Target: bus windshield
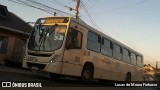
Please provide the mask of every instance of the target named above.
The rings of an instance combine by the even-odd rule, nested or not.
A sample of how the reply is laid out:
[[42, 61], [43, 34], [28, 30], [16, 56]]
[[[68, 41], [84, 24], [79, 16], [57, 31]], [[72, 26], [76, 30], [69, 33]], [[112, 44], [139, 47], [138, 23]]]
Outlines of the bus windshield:
[[38, 51], [53, 51], [58, 49], [61, 48], [64, 38], [66, 30], [67, 27], [64, 25], [60, 25], [56, 24], [52, 26], [46, 25], [39, 25], [34, 27], [29, 40], [28, 44], [28, 48], [29, 50]]

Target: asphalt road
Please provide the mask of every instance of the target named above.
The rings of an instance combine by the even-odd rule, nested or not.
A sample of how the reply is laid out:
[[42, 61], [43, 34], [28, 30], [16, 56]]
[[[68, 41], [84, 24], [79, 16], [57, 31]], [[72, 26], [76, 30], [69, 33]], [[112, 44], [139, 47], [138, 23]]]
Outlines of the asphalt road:
[[[23, 88], [23, 90], [33, 90], [31, 89], [36, 90], [157, 90], [155, 89], [151, 88], [147, 88], [131, 87], [112, 87], [113, 84], [107, 83], [103, 84], [99, 83], [96, 81], [92, 83], [86, 84], [81, 83], [77, 80], [68, 78], [63, 78], [58, 81], [53, 81], [47, 74], [45, 75], [36, 75], [22, 74], [7, 72], [0, 72], [0, 81], [15, 81], [26, 82], [24, 81], [33, 82], [31, 81], [41, 82], [43, 87], [44, 85], [47, 86], [47, 85], [50, 87], [40, 88]], [[11, 88], [0, 88], [0, 90], [10, 90]], [[22, 88], [13, 88], [11, 89], [13, 90], [18, 89], [22, 90]]]
[[[56, 81], [52, 80], [49, 76], [48, 74], [38, 75], [34, 74], [36, 75], [25, 74], [21, 74], [6, 72], [0, 72], [0, 81], [8, 81], [15, 82], [13, 81], [22, 82], [41, 82], [43, 86], [44, 83], [44, 86], [57, 87], [110, 87], [114, 84], [108, 83], [103, 84], [98, 82], [99, 81], [94, 81], [91, 83], [81, 83], [79, 80], [70, 78], [61, 78], [60, 80]], [[47, 85], [48, 84], [50, 85]]]

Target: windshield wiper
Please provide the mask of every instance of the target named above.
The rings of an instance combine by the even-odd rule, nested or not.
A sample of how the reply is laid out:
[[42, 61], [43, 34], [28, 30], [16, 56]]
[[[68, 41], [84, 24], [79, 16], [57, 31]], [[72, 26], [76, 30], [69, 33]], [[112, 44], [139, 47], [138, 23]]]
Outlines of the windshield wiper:
[[[40, 35], [41, 40], [42, 39], [39, 46], [39, 52], [42, 44], [43, 42], [43, 47], [45, 51], [45, 49], [44, 42], [45, 44], [47, 34], [49, 33], [49, 36], [52, 32], [53, 34], [53, 30], [54, 32], [55, 30], [58, 25], [59, 24], [57, 24], [53, 25], [51, 28], [47, 28], [42, 31], [42, 35], [43, 33], [42, 38]], [[50, 30], [51, 32], [49, 32]], [[44, 33], [45, 32], [47, 33]], [[44, 34], [45, 34], [45, 35], [44, 36]]]
[[49, 32], [49, 35], [55, 30], [58, 25], [59, 24], [56, 24], [51, 27], [51, 32]]

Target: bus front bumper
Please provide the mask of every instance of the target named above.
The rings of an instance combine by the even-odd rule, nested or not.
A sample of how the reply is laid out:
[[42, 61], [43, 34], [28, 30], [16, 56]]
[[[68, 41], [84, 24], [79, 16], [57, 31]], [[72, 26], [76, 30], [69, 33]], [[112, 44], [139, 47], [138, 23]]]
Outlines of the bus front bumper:
[[29, 62], [31, 61], [24, 60], [22, 66], [24, 68], [28, 68], [29, 69], [42, 71], [51, 73], [55, 73], [60, 74], [62, 70], [62, 64], [63, 66], [62, 62], [46, 63], [34, 62]]

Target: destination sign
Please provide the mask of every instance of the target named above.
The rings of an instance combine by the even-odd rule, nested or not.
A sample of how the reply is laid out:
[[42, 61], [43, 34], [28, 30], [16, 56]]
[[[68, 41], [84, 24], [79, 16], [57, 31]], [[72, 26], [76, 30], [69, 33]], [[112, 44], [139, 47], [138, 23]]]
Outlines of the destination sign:
[[52, 17], [50, 18], [41, 18], [37, 20], [36, 24], [46, 24], [59, 23], [68, 23], [69, 19], [68, 17]]

